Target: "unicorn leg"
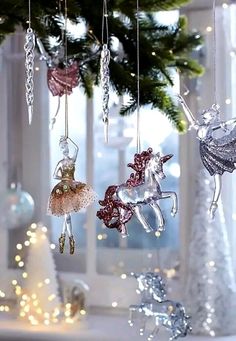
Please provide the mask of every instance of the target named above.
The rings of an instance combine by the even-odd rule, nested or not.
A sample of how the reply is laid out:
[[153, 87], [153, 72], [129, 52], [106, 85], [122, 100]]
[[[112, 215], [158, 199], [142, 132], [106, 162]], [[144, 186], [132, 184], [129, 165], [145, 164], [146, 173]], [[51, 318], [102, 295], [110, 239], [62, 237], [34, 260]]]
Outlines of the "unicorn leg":
[[121, 220], [121, 234], [122, 238], [124, 238], [128, 237], [128, 232], [125, 224], [122, 222], [124, 215], [126, 211], [124, 209], [120, 208], [119, 211], [121, 217], [120, 222]]
[[222, 184], [221, 177], [221, 175], [217, 174], [215, 174], [214, 177], [215, 186], [214, 191], [213, 199], [211, 203], [211, 205], [209, 209], [209, 212], [211, 219], [214, 219], [216, 210], [217, 210], [218, 206], [218, 201], [220, 196]]
[[65, 222], [67, 231], [69, 238], [70, 250], [70, 254], [74, 254], [75, 246], [75, 241], [72, 233], [72, 229], [71, 216], [70, 214], [65, 214]]
[[158, 219], [159, 223], [158, 229], [157, 232], [162, 232], [164, 229], [165, 222], [163, 217], [162, 212], [158, 204], [154, 202], [153, 202], [151, 203], [150, 204], [150, 205], [153, 209]]
[[143, 318], [141, 320], [141, 325], [139, 329], [140, 336], [143, 336], [145, 331], [146, 323], [146, 319], [144, 315]]
[[145, 230], [145, 231], [149, 233], [149, 232], [153, 231], [153, 230], [144, 217], [141, 213], [141, 207], [137, 205], [137, 206], [134, 207], [134, 211], [138, 219], [142, 225]]
[[129, 308], [129, 318], [128, 322], [130, 326], [133, 326], [134, 322], [134, 314], [137, 310], [137, 306], [132, 306], [132, 304]]
[[155, 326], [155, 327], [151, 333], [150, 333], [148, 337], [148, 341], [150, 341], [157, 335], [159, 331], [159, 327], [157, 326]]
[[175, 192], [170, 192], [166, 191], [168, 192], [162, 192], [161, 195], [161, 199], [170, 198], [172, 199], [173, 203], [173, 205], [171, 211], [171, 215], [174, 216], [175, 216], [178, 210], [178, 201], [177, 196]]

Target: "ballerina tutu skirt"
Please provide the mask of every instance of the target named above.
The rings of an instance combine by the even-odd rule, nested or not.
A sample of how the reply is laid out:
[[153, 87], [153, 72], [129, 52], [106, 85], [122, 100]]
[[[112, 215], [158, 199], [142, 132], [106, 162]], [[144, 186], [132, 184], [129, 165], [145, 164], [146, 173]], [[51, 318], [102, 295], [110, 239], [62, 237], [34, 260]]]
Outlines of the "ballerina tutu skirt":
[[58, 216], [63, 216], [64, 214], [68, 214], [73, 212], [77, 212], [82, 209], [88, 206], [96, 200], [96, 195], [92, 188], [88, 185], [74, 180], [63, 180], [57, 184], [53, 189], [50, 195], [48, 203], [48, 214]]

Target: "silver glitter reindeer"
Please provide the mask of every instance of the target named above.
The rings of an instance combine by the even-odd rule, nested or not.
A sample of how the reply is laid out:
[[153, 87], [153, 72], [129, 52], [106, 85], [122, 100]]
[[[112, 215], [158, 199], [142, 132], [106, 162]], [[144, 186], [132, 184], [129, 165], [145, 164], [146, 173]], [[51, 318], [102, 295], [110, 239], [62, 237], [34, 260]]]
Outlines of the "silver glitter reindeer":
[[166, 289], [161, 276], [152, 272], [148, 272], [143, 274], [134, 274], [134, 276], [138, 282], [138, 288], [137, 292], [142, 295], [141, 304], [137, 305], [131, 305], [129, 309], [130, 315], [128, 323], [132, 326], [136, 320], [142, 321], [139, 329], [140, 335], [144, 335], [147, 321], [152, 318], [154, 322], [155, 327], [148, 336], [148, 340], [151, 341], [158, 334], [160, 325], [164, 327], [170, 332], [170, 341], [178, 339], [180, 337], [185, 337], [191, 330], [190, 322], [189, 321], [190, 317], [185, 314], [185, 309], [181, 303], [166, 299]]

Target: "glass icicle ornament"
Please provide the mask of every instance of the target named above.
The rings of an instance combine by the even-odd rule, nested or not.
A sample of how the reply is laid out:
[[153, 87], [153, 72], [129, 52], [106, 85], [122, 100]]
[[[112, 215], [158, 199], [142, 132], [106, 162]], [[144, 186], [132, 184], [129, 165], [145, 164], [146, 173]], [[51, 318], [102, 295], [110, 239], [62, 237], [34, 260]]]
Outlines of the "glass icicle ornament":
[[24, 49], [25, 51], [25, 60], [26, 80], [25, 84], [26, 92], [26, 100], [28, 108], [28, 116], [29, 124], [33, 123], [32, 122], [33, 110], [34, 92], [33, 94], [34, 86], [34, 59], [35, 39], [35, 35], [32, 29], [28, 28], [26, 33]]
[[109, 110], [108, 106], [109, 102], [109, 83], [110, 81], [109, 72], [110, 52], [108, 48], [107, 44], [104, 44], [102, 48], [100, 65], [101, 63], [100, 72], [101, 81], [102, 89], [102, 107], [103, 115], [104, 131], [105, 141], [107, 144], [108, 140], [108, 134], [109, 114]]
[[[109, 186], [105, 193], [105, 199], [98, 202], [102, 207], [97, 213], [97, 217], [102, 220], [108, 228], [115, 228], [121, 233], [123, 237], [127, 236], [126, 224], [131, 218], [134, 213], [142, 225], [146, 232], [156, 231], [156, 236], [160, 236], [165, 227], [165, 223], [161, 209], [159, 205], [158, 201], [162, 199], [171, 198], [173, 203], [171, 213], [174, 217], [177, 212], [178, 206], [177, 196], [175, 192], [169, 191], [162, 191], [159, 182], [166, 177], [163, 171], [163, 166], [173, 155], [160, 156], [160, 153], [154, 154], [152, 152], [152, 147], [147, 150], [134, 156], [134, 163], [127, 164], [136, 172], [131, 174], [129, 179], [124, 183], [120, 185], [115, 185]], [[154, 212], [157, 218], [158, 224], [157, 230], [149, 225], [142, 213], [142, 207], [145, 205], [150, 205]]]
[[[64, 216], [64, 222], [62, 232], [59, 241], [60, 252], [63, 253], [65, 245], [66, 233], [69, 236], [70, 254], [73, 254], [75, 249], [75, 242], [72, 231], [71, 212], [77, 212], [83, 208], [85, 208], [93, 202], [96, 198], [96, 194], [90, 186], [84, 183], [76, 181], [74, 178], [75, 167], [78, 151], [78, 147], [69, 137], [62, 136], [59, 144], [63, 155], [63, 159], [59, 161], [54, 172], [54, 178], [60, 180], [60, 181], [53, 189], [50, 195], [48, 206], [48, 213], [57, 216]], [[74, 152], [72, 156], [69, 155], [69, 141], [74, 148]]]
[[[215, 104], [210, 108], [202, 112], [202, 123], [199, 123], [191, 112], [182, 96], [178, 94], [178, 99], [182, 106], [185, 114], [190, 124], [190, 129], [195, 129], [196, 131], [199, 142], [200, 154], [203, 165], [207, 170], [211, 176], [214, 176], [214, 181], [215, 183], [213, 196], [209, 210], [209, 214], [213, 220], [218, 206], [218, 201], [220, 196], [222, 184], [222, 176], [225, 171], [231, 173], [235, 170], [236, 156], [236, 118], [234, 118], [224, 122], [220, 120], [220, 115], [219, 106]], [[216, 131], [220, 131], [222, 133], [220, 137], [216, 137]]]
[[31, 0], [29, 0], [28, 3], [28, 8], [29, 12], [28, 23], [29, 24], [28, 28], [26, 32], [24, 49], [25, 51], [25, 64], [26, 78], [25, 82], [26, 94], [26, 101], [28, 109], [28, 116], [29, 124], [31, 124], [32, 120], [33, 112], [34, 92], [34, 60], [35, 40], [35, 36], [34, 32], [31, 27]]
[[185, 337], [192, 329], [190, 325], [189, 316], [185, 314], [185, 308], [181, 303], [166, 299], [166, 288], [160, 275], [152, 272], [146, 272], [148, 273], [134, 274], [134, 276], [138, 282], [138, 288], [137, 293], [141, 294], [141, 303], [137, 305], [130, 305], [129, 310], [130, 314], [128, 323], [133, 326], [136, 321], [142, 322], [139, 329], [140, 335], [144, 335], [147, 322], [151, 321], [154, 327], [149, 335], [147, 340], [151, 341], [158, 333], [161, 326], [165, 327], [170, 333], [170, 341], [178, 339], [180, 337]]

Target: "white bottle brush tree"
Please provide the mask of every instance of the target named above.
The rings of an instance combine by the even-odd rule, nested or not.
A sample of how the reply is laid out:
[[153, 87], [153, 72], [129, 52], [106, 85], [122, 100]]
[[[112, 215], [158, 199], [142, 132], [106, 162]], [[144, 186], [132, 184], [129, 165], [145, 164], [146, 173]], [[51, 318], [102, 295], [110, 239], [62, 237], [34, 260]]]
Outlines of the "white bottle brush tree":
[[20, 303], [20, 316], [28, 320], [31, 324], [36, 325], [40, 323], [47, 325], [58, 322], [58, 318], [60, 314], [60, 299], [58, 295], [58, 282], [57, 282], [55, 265], [48, 238], [46, 234], [47, 228], [40, 225], [32, 224], [33, 229], [28, 231], [28, 235], [30, 235], [30, 242], [27, 259], [25, 276], [22, 277], [26, 279], [25, 280], [20, 289], [18, 296], [20, 296], [19, 305]]

